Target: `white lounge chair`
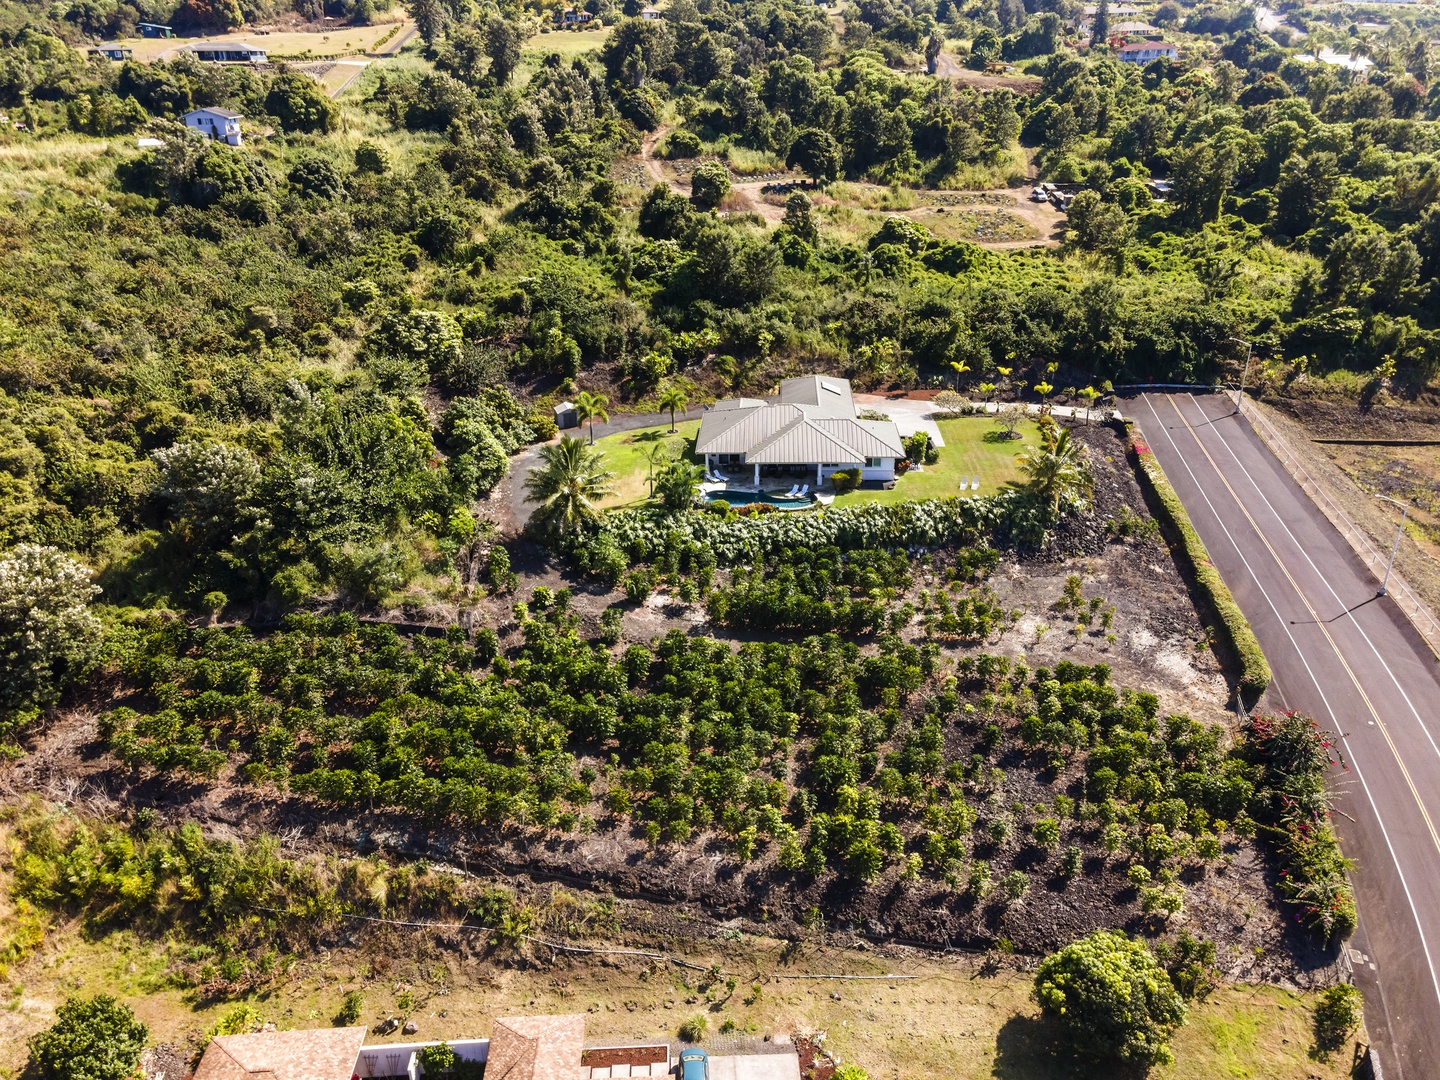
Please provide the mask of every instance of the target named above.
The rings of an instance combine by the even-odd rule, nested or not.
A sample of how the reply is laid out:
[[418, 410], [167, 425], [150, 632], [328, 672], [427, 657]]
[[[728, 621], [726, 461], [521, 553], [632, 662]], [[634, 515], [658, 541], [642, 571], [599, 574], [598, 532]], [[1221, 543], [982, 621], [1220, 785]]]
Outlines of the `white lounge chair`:
[[963, 491], [968, 490], [968, 488], [970, 477], [966, 476], [962, 476], [959, 480], [959, 490]]
[[804, 496], [808, 493], [810, 485], [806, 484], [802, 486], [796, 494], [797, 497]]
[[719, 473], [715, 471], [714, 476], [718, 482], [726, 483], [730, 483], [730, 478]]
[[980, 483], [979, 476], [972, 479], [970, 486], [970, 490], [974, 491], [979, 489]]
[[784, 494], [783, 498], [790, 498], [796, 496], [798, 491], [799, 485], [795, 484]]

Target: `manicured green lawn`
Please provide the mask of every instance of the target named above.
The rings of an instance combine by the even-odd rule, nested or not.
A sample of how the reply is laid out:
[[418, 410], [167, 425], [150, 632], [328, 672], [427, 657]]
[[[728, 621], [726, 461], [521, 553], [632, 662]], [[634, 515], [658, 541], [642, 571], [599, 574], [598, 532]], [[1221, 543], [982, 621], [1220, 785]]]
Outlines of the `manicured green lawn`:
[[[1038, 431], [1033, 421], [1025, 420], [1018, 429], [1023, 438], [1006, 442], [991, 417], [961, 417], [937, 422], [947, 446], [941, 449], [939, 463], [900, 477], [894, 489], [857, 491], [836, 498], [835, 505], [927, 499], [959, 494], [959, 477], [980, 476], [981, 486], [975, 494], [992, 494], [1008, 483], [1021, 480], [1014, 458], [1028, 445], [1038, 442]], [[679, 452], [692, 461], [699, 420], [679, 421], [677, 433], [671, 435], [668, 424], [598, 438], [595, 446], [604, 453], [604, 465], [614, 476], [615, 493], [601, 503], [602, 507], [610, 508], [634, 504], [649, 496], [647, 451], [657, 444], [664, 444], [672, 454]], [[578, 437], [588, 438], [583, 427]]]
[[1027, 419], [1016, 429], [1023, 437], [1015, 440], [1002, 440], [1003, 433], [991, 417], [962, 417], [937, 421], [946, 446], [941, 449], [939, 463], [900, 477], [892, 490], [860, 490], [836, 498], [835, 505], [847, 505], [865, 502], [896, 502], [959, 495], [959, 478], [979, 476], [981, 485], [975, 495], [993, 494], [1007, 484], [1022, 479], [1014, 459], [1025, 447], [1038, 443], [1038, 430], [1033, 421]]
[[[614, 434], [598, 439], [595, 445], [604, 455], [604, 467], [614, 474], [613, 486], [616, 492], [600, 504], [607, 508], [628, 505], [649, 497], [647, 478], [650, 468], [645, 456], [651, 448], [658, 444], [666, 446], [672, 456], [680, 452], [691, 461], [700, 421], [679, 421], [677, 433], [671, 434], [667, 425]], [[578, 436], [588, 438], [586, 430], [582, 429]]]

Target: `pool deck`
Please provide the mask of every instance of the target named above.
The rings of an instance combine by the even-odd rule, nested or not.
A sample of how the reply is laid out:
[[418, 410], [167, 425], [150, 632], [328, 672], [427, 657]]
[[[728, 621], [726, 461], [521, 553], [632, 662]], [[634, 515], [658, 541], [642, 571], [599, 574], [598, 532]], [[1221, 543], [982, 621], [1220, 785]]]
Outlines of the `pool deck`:
[[[768, 495], [782, 499], [789, 489], [783, 485], [768, 487], [764, 485], [742, 484], [731, 481], [718, 483], [706, 482], [700, 485], [700, 493], [706, 497], [717, 496], [726, 491], [755, 495]], [[806, 506], [789, 509], [808, 509], [816, 505], [830, 505], [835, 499], [834, 493], [813, 490], [807, 493], [807, 498], [813, 498], [814, 502]]]

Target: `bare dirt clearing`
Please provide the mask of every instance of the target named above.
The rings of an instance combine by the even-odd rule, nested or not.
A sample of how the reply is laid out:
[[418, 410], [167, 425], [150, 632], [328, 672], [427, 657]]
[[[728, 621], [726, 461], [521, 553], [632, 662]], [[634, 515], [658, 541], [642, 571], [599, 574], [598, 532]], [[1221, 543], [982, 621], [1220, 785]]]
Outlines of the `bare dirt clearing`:
[[[922, 223], [941, 239], [963, 239], [994, 250], [1060, 245], [1066, 216], [1048, 203], [1030, 201], [1028, 188], [995, 188], [986, 190], [902, 189], [900, 196], [904, 205], [891, 209], [883, 204], [896, 197], [895, 189], [863, 182], [844, 185], [846, 194], [838, 200], [829, 190], [808, 191], [819, 210], [822, 226], [848, 240], [859, 227], [870, 233], [882, 226], [884, 217], [897, 214]], [[663, 182], [680, 194], [690, 195], [690, 176], [699, 159], [665, 160], [658, 152], [659, 145], [673, 128], [663, 127], [644, 136], [640, 158], [617, 163], [615, 175], [624, 182], [638, 187]], [[779, 182], [804, 180], [800, 173], [785, 171], [752, 180], [736, 176], [722, 209], [728, 213], [756, 213], [772, 226], [782, 223], [786, 193], [763, 190]]]

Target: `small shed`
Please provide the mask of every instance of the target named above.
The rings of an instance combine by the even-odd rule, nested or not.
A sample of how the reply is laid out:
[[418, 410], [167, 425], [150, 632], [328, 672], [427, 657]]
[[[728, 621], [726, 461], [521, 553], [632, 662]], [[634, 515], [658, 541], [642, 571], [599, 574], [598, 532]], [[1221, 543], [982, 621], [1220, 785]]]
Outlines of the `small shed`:
[[174, 36], [172, 27], [167, 25], [145, 22], [140, 22], [138, 26], [141, 36], [148, 38], [170, 38]]
[[579, 426], [578, 413], [575, 404], [569, 401], [564, 401], [554, 406], [554, 416], [557, 427], [562, 430]]
[[122, 61], [130, 59], [133, 55], [133, 49], [113, 43], [104, 43], [89, 50], [92, 54], [113, 61]]

